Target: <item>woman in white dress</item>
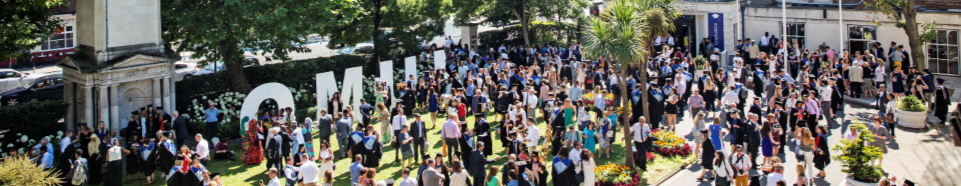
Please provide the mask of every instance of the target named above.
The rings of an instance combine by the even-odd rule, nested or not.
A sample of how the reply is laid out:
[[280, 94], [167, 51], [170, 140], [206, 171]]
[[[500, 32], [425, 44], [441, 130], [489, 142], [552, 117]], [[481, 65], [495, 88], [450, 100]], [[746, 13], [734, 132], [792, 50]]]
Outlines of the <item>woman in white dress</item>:
[[319, 166], [320, 166], [319, 172], [334, 171], [334, 162], [332, 149], [330, 147], [330, 143], [327, 141], [322, 141], [320, 145], [320, 149], [318, 153], [319, 161], [321, 162]]
[[451, 164], [451, 170], [452, 174], [450, 176], [450, 186], [467, 186], [470, 176], [467, 170], [463, 169], [461, 165], [460, 160], [455, 159]]
[[593, 159], [593, 153], [586, 149], [581, 149], [581, 160], [576, 167], [575, 171], [578, 172], [583, 171], [584, 179], [582, 186], [594, 186], [596, 177], [594, 171], [596, 165]]

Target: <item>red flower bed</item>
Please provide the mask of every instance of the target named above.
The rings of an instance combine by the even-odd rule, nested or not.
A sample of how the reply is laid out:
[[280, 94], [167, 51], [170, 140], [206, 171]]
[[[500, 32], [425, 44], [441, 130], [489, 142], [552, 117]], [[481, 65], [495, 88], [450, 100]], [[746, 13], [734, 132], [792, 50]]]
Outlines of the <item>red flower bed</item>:
[[686, 156], [691, 154], [692, 153], [692, 149], [689, 144], [685, 144], [682, 146], [675, 146], [668, 148], [654, 148], [654, 152], [655, 152], [665, 157], [682, 156]]

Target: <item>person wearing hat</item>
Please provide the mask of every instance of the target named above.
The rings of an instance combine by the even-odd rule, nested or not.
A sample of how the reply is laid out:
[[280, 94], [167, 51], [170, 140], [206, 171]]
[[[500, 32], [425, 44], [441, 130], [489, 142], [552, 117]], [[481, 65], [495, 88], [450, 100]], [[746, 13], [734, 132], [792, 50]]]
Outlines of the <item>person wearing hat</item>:
[[936, 80], [937, 84], [937, 88], [935, 92], [935, 96], [934, 103], [935, 103], [934, 116], [938, 118], [943, 125], [946, 121], [946, 115], [948, 112], [948, 108], [950, 104], [950, 95], [948, 95], [948, 91], [946, 89], [943, 85], [946, 79], [938, 78]]

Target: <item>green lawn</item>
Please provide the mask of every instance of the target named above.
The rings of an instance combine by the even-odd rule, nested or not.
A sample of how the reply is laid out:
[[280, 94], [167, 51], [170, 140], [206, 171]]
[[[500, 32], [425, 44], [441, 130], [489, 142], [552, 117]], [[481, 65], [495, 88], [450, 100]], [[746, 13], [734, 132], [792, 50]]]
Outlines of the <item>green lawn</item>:
[[[221, 161], [211, 160], [207, 166], [208, 171], [221, 173], [221, 180], [227, 185], [257, 185], [258, 180], [264, 180], [266, 183], [269, 179], [266, 173], [266, 160], [258, 165], [246, 165], [241, 161]], [[395, 155], [395, 149], [385, 145], [381, 164], [377, 171], [376, 180], [383, 180], [392, 178], [396, 180], [400, 180], [401, 167], [400, 162], [394, 161]], [[618, 132], [617, 137], [618, 141], [613, 146], [615, 153], [612, 154], [610, 159], [602, 157], [595, 156], [596, 165], [602, 165], [610, 162], [618, 164], [623, 164], [625, 160], [624, 142], [619, 140], [624, 132]], [[438, 113], [438, 118], [437, 127], [428, 131], [428, 140], [431, 144], [428, 147], [427, 154], [433, 154], [441, 151], [440, 127], [445, 119], [447, 115]], [[335, 184], [346, 184], [350, 182], [349, 166], [352, 160], [346, 159], [341, 159], [335, 161], [337, 168], [334, 176]], [[495, 136], [492, 140], [494, 144], [487, 146], [495, 148], [494, 155], [487, 158], [503, 156], [507, 155], [498, 138]], [[547, 129], [547, 125], [544, 121], [538, 120], [538, 126], [544, 137], [543, 132]], [[429, 128], [432, 122], [428, 114], [422, 113], [422, 118]], [[331, 147], [334, 147], [335, 153], [339, 153], [338, 149], [337, 140], [332, 137]], [[231, 148], [236, 153], [241, 153], [240, 144], [232, 144]], [[474, 116], [469, 116], [467, 120], [469, 122], [468, 126], [473, 130], [474, 120]], [[151, 185], [164, 185], [158, 173], [153, 176], [159, 180]], [[506, 157], [500, 159], [492, 165], [500, 166], [507, 161]], [[319, 137], [315, 136], [313, 142], [315, 149], [319, 149]], [[138, 180], [134, 177], [135, 181], [131, 185], [142, 185], [145, 181]], [[492, 122], [492, 127], [499, 127], [501, 122]], [[494, 116], [488, 116], [487, 121], [493, 121]], [[379, 129], [379, 123], [374, 126]], [[412, 166], [412, 172], [416, 171]], [[622, 124], [618, 129], [622, 129]], [[285, 180], [281, 178], [282, 183]], [[413, 117], [409, 120], [413, 121]]]

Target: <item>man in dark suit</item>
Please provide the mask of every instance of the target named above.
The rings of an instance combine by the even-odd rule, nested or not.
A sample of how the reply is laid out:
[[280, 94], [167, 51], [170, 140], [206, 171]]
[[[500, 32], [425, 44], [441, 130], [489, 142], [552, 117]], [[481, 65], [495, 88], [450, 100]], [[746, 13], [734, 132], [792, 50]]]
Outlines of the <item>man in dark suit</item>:
[[890, 101], [887, 97], [888, 92], [886, 92], [886, 85], [881, 83], [877, 89], [878, 93], [876, 107], [879, 111], [878, 117], [879, 116], [884, 116], [886, 113], [886, 103]]
[[[408, 132], [411, 138], [413, 138], [413, 146], [412, 152], [414, 153], [414, 157], [422, 157], [425, 153], [425, 148], [424, 141], [426, 138], [427, 133], [426, 130], [425, 122], [421, 120], [420, 114], [414, 112], [415, 121], [409, 124], [410, 129]], [[415, 163], [417, 163], [417, 158], [413, 158]]]
[[282, 140], [280, 145], [282, 158], [278, 161], [282, 161], [287, 160], [291, 153], [291, 142], [293, 141], [289, 134], [287, 129], [286, 126], [282, 125], [280, 127], [280, 131], [277, 136], [280, 136]]
[[282, 148], [283, 139], [279, 134], [278, 136], [279, 129], [273, 127], [270, 132], [273, 137], [269, 141], [267, 145], [268, 152], [267, 155], [267, 163], [266, 165], [268, 169], [273, 167], [274, 168], [280, 168], [281, 164], [282, 152], [281, 148]]
[[[360, 100], [361, 104], [359, 107], [360, 110], [362, 115], [362, 127], [367, 128], [372, 117], [374, 113], [374, 107], [369, 104], [364, 100], [366, 99], [361, 98]], [[410, 91], [408, 91], [408, 94], [413, 93]]]
[[175, 118], [173, 122], [173, 127], [176, 138], [176, 144], [178, 147], [184, 145], [184, 140], [188, 138], [189, 136], [186, 124], [186, 121], [184, 117], [180, 115], [178, 111], [174, 111], [173, 113], [173, 117]]
[[321, 140], [324, 141], [331, 142], [329, 137], [332, 135], [333, 129], [333, 120], [331, 116], [327, 114], [327, 110], [325, 109], [321, 109], [319, 118], [317, 119], [318, 125], [318, 133], [320, 137]]
[[486, 165], [493, 163], [499, 159], [499, 157], [495, 157], [494, 159], [487, 159], [483, 152], [485, 145], [483, 142], [477, 142], [477, 148], [471, 152], [470, 164], [469, 173], [472, 177], [477, 178], [482, 178], [480, 179], [473, 179], [473, 185], [484, 185], [486, 176], [487, 169]]
[[[753, 114], [749, 114], [750, 121], [746, 123], [745, 127], [741, 127], [742, 130], [747, 138], [745, 141], [747, 142], [747, 151], [752, 155], [749, 157], [759, 157], [758, 153], [760, 145], [761, 136], [760, 135], [760, 126], [758, 123], [758, 115], [751, 113]], [[757, 168], [756, 158], [751, 158], [752, 166], [752, 170]]]

